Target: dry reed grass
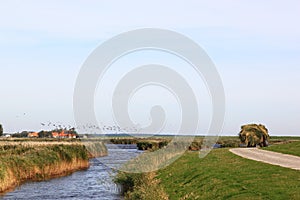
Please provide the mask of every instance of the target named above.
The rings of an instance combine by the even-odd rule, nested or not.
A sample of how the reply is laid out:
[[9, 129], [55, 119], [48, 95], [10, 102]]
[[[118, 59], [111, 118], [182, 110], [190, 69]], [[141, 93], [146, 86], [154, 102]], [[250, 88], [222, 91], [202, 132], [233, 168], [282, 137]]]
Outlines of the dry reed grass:
[[[67, 142], [49, 141], [0, 141], [0, 194], [19, 185], [23, 182], [29, 180], [39, 181], [68, 174], [78, 170], [87, 169], [89, 166], [89, 160], [90, 156], [101, 156], [106, 155], [107, 152], [104, 144], [99, 142], [95, 143]], [[93, 155], [89, 152], [93, 150]]]

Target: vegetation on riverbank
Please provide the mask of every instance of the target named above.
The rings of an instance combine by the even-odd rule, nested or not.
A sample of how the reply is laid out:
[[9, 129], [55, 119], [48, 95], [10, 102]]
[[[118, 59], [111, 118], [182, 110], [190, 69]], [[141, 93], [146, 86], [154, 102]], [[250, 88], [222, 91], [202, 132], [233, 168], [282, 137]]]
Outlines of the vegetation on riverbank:
[[161, 141], [153, 140], [150, 140], [146, 141], [139, 141], [137, 142], [137, 146], [138, 150], [155, 150], [160, 149], [168, 145], [169, 141], [165, 140]]
[[89, 158], [93, 158], [107, 156], [108, 154], [107, 148], [106, 147], [104, 143], [102, 142], [85, 142], [83, 143], [87, 151]]
[[[82, 145], [84, 144], [67, 142], [63, 143], [47, 142], [33, 142], [0, 142], [0, 193], [4, 192], [13, 188], [28, 180], [39, 181], [48, 179], [54, 177], [65, 175], [77, 170], [87, 169], [89, 166], [89, 156], [96, 156], [103, 155], [107, 152], [99, 152], [100, 150], [104, 151], [103, 147], [104, 145], [100, 143]], [[91, 148], [88, 151], [87, 148]]]
[[[115, 144], [137, 144], [138, 149], [141, 150], [156, 150], [168, 145], [172, 139], [172, 137], [168, 136], [153, 136], [155, 137], [143, 138], [126, 137], [120, 138], [113, 138], [104, 140], [104, 141]], [[216, 142], [217, 146], [221, 148], [225, 148], [230, 147], [234, 148], [240, 146], [241, 142], [239, 138], [235, 136], [220, 136]], [[300, 142], [300, 137], [280, 137], [272, 136], [274, 137], [270, 137], [269, 142], [270, 145], [274, 144], [278, 144], [285, 143], [290, 141], [299, 140]], [[196, 136], [193, 141], [188, 147], [188, 149], [194, 151], [198, 151], [200, 150], [202, 145], [203, 145], [204, 136]]]
[[119, 172], [114, 181], [118, 184], [122, 185], [123, 191], [122, 189], [122, 194], [125, 198], [125, 200], [151, 200], [156, 199], [163, 200], [167, 200], [169, 199], [167, 194], [166, 194], [161, 186], [158, 179], [156, 179], [156, 173], [153, 172], [149, 173], [139, 173], [141, 174], [131, 173]]

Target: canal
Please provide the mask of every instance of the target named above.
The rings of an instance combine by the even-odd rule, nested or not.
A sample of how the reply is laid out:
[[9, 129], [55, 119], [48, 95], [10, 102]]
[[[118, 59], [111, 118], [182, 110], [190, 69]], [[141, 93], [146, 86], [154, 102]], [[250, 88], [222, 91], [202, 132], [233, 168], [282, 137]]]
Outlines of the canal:
[[60, 199], [90, 199], [113, 200], [118, 200], [123, 198], [119, 195], [120, 189], [113, 181], [113, 178], [116, 173], [116, 169], [124, 163], [140, 154], [142, 152], [137, 150], [136, 145], [113, 145], [107, 144], [108, 152], [108, 156], [92, 159], [90, 161], [91, 166], [88, 170], [75, 172], [71, 175], [40, 182], [28, 182], [23, 184], [11, 192], [7, 193], [3, 196], [0, 199], [41, 199], [45, 200]]

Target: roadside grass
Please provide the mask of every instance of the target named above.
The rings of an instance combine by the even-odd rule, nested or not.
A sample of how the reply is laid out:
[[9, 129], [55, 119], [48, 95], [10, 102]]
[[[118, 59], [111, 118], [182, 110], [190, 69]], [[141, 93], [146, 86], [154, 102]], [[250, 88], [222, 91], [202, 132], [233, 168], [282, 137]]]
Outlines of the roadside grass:
[[300, 141], [294, 141], [292, 142], [291, 142], [283, 144], [277, 145], [273, 145], [262, 149], [266, 150], [282, 153], [289, 154], [297, 156], [300, 156]]
[[172, 200], [181, 199], [300, 199], [300, 175], [299, 171], [284, 168], [241, 158], [229, 152], [228, 149], [215, 149], [206, 157], [200, 160], [197, 152], [188, 152], [171, 165], [157, 172], [161, 185]]

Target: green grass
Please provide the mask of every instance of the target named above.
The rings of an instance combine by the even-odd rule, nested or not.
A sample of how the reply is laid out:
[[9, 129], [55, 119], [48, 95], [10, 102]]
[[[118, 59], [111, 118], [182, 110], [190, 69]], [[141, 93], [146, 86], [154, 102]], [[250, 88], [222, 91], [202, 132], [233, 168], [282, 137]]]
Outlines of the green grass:
[[290, 142], [285, 144], [275, 145], [264, 148], [264, 150], [268, 150], [282, 153], [289, 154], [293, 155], [300, 156], [300, 141], [293, 141], [295, 142]]
[[198, 152], [188, 152], [174, 163], [158, 172], [158, 177], [161, 181], [161, 185], [172, 200], [181, 199], [300, 199], [300, 172], [295, 170], [288, 169], [241, 158], [229, 152], [228, 149], [218, 149], [212, 151], [208, 156], [203, 159], [199, 159]]
[[[125, 199], [153, 199], [152, 197], [156, 195], [156, 199], [160, 199], [159, 194], [166, 199], [166, 194], [171, 200], [182, 199], [300, 199], [300, 171], [293, 170], [245, 159], [237, 156], [229, 152], [227, 148], [222, 149], [214, 149], [208, 156], [203, 159], [199, 159], [199, 152], [188, 152], [175, 162], [164, 169], [162, 169], [155, 173], [155, 178], [160, 185], [144, 183], [148, 176], [147, 173], [141, 175], [137, 174], [119, 174], [116, 181], [124, 186], [129, 192], [125, 193]], [[294, 144], [300, 144], [299, 137], [271, 137], [270, 144], [283, 144], [298, 140], [298, 143], [292, 143], [295, 145], [282, 146], [285, 150], [287, 149], [294, 154], [300, 150], [299, 146]], [[235, 147], [241, 143], [238, 137], [226, 137], [218, 138], [218, 143], [225, 147]], [[194, 141], [196, 148], [202, 145], [203, 137], [196, 137]], [[141, 163], [149, 163], [145, 168], [155, 165], [155, 160]], [[274, 145], [269, 149], [280, 147]], [[283, 152], [288, 154], [288, 151]]]

